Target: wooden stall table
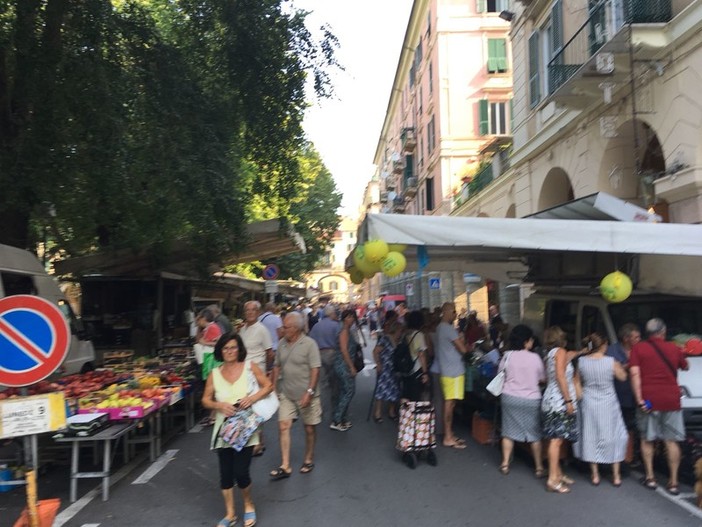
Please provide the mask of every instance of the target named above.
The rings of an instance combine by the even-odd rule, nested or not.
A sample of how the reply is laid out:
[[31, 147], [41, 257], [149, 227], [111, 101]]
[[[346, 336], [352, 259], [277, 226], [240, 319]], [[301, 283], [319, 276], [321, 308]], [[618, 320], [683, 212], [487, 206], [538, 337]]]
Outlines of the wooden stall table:
[[[102, 489], [103, 501], [109, 500], [109, 491], [111, 471], [111, 451], [112, 441], [116, 441], [130, 432], [137, 426], [137, 422], [121, 422], [112, 425], [105, 429], [91, 436], [76, 436], [55, 438], [54, 440], [59, 443], [70, 443], [72, 448], [71, 457], [70, 492], [70, 501], [75, 502], [77, 498], [77, 487], [78, 479], [89, 478], [102, 478]], [[103, 470], [100, 472], [79, 472], [79, 450], [82, 443], [93, 442], [98, 442], [103, 441]], [[124, 443], [124, 449], [125, 463], [128, 458], [128, 445], [126, 441]]]

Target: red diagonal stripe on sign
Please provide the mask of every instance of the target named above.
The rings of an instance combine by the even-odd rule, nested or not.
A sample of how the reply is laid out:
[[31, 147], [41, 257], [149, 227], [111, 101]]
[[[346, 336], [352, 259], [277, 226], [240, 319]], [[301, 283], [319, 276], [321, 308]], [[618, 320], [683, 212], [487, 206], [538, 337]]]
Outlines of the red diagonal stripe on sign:
[[1, 316], [0, 319], [0, 334], [3, 334], [7, 338], [38, 363], [41, 364], [46, 361], [46, 355], [44, 351], [37, 347], [34, 343], [27, 339], [11, 325], [6, 322]]

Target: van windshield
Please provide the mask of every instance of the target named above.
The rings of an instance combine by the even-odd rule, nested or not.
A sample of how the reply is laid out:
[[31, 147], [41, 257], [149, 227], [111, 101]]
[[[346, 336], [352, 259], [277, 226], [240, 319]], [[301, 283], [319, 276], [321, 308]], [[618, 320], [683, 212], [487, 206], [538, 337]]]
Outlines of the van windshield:
[[672, 298], [668, 299], [654, 299], [638, 301], [634, 299], [621, 304], [608, 304], [608, 310], [615, 329], [616, 330], [626, 323], [632, 322], [638, 325], [643, 334], [645, 330], [645, 325], [648, 320], [655, 317], [661, 318], [667, 326], [667, 338], [676, 341], [680, 344], [684, 344], [691, 335], [702, 335], [702, 300], [691, 298]]

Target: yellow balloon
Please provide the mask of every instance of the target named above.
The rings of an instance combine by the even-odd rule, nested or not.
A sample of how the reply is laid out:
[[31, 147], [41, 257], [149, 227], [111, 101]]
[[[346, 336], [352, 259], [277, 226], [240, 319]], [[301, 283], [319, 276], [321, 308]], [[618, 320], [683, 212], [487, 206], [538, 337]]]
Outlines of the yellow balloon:
[[367, 241], [364, 246], [365, 250], [365, 258], [373, 263], [378, 263], [382, 261], [386, 256], [388, 252], [388, 245], [385, 241], [378, 239]]
[[363, 272], [358, 269], [354, 266], [351, 266], [348, 271], [349, 276], [352, 283], [357, 285], [362, 283], [365, 277]]
[[605, 276], [600, 283], [600, 292], [603, 298], [609, 302], [616, 303], [626, 300], [631, 294], [633, 287], [631, 279], [625, 274], [619, 271], [615, 271]]
[[405, 250], [407, 250], [407, 245], [405, 244], [388, 244], [388, 251], [391, 252], [397, 252], [404, 253]]
[[354, 263], [356, 268], [365, 274], [369, 272], [374, 269], [373, 265], [366, 257], [365, 253], [365, 249], [363, 245], [357, 245], [353, 252], [353, 257]]
[[406, 259], [402, 253], [393, 251], [388, 253], [381, 263], [381, 271], [388, 277], [393, 277], [398, 275], [403, 272], [406, 266]]

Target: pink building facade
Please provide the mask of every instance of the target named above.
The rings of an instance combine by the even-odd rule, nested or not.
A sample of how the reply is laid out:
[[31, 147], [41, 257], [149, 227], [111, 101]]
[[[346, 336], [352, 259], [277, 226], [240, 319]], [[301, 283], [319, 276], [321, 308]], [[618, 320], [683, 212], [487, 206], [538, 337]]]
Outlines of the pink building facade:
[[449, 214], [466, 183], [476, 176], [491, 144], [508, 143], [511, 134], [512, 64], [508, 22], [498, 16], [508, 6], [507, 0], [416, 0], [412, 9], [383, 125], [374, 158], [381, 189], [380, 196], [383, 212], [422, 214]]

